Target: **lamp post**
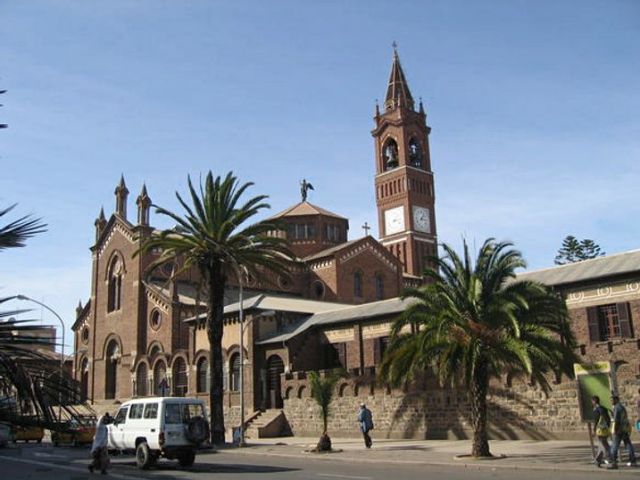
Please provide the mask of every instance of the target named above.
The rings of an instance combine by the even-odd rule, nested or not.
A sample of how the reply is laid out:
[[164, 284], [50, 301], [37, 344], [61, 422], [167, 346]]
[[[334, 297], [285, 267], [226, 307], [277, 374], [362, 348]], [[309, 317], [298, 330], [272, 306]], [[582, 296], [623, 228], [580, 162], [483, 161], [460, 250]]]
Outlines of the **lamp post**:
[[22, 301], [29, 301], [39, 305], [46, 309], [54, 315], [59, 321], [61, 325], [62, 339], [61, 351], [60, 372], [60, 376], [59, 383], [60, 381], [59, 394], [59, 418], [61, 421], [62, 415], [62, 381], [64, 369], [64, 361], [65, 357], [64, 353], [65, 343], [65, 327], [63, 319], [61, 318], [59, 314], [47, 305], [37, 300], [31, 298], [27, 296], [20, 294], [14, 297]]
[[241, 272], [238, 276], [239, 286], [239, 312], [240, 334], [240, 380], [240, 437], [238, 447], [246, 447], [244, 426], [245, 422], [244, 388], [244, 321], [243, 298], [243, 282], [242, 275]]

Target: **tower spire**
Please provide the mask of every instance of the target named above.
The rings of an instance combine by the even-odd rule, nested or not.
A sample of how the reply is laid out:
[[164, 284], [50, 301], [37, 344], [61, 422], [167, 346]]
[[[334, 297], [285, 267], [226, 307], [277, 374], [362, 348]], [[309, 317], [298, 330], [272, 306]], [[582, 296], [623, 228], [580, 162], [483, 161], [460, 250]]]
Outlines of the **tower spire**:
[[104, 212], [104, 208], [102, 206], [101, 209], [97, 218], [94, 223], [96, 230], [96, 242], [97, 242], [105, 227], [107, 223]]
[[116, 213], [126, 220], [127, 208], [127, 198], [130, 191], [127, 189], [123, 175], [121, 175], [120, 181], [114, 192], [116, 197]]
[[144, 183], [141, 192], [136, 201], [138, 208], [138, 224], [140, 225], [149, 226], [149, 212], [152, 202], [147, 192], [146, 183]]
[[400, 107], [414, 110], [414, 101], [411, 94], [402, 68], [397, 50], [397, 43], [393, 41], [393, 60], [384, 106], [386, 112]]

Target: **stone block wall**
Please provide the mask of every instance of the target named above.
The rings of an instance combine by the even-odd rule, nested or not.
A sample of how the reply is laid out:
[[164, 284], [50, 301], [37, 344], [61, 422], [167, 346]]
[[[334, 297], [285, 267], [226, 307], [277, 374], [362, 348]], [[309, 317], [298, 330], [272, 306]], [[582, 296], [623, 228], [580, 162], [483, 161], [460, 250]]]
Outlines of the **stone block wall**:
[[[412, 391], [392, 390], [378, 387], [370, 380], [362, 378], [349, 378], [337, 386], [329, 421], [329, 435], [337, 437], [350, 437], [359, 436], [357, 414], [360, 402], [364, 402], [372, 412], [375, 426], [374, 435], [381, 438], [463, 439], [472, 437], [470, 418], [470, 405], [465, 391], [436, 387], [431, 381], [417, 387]], [[513, 382], [511, 387], [496, 382], [491, 385], [488, 400], [489, 434], [492, 439], [587, 439], [587, 426], [581, 421], [576, 383], [566, 379], [561, 383], [554, 386], [548, 397], [538, 388], [534, 388], [523, 382]], [[319, 407], [310, 396], [307, 381], [300, 374], [283, 381], [284, 411], [294, 436], [320, 436], [322, 426]], [[633, 417], [633, 403], [638, 395], [636, 381], [625, 380], [619, 383], [620, 395]]]

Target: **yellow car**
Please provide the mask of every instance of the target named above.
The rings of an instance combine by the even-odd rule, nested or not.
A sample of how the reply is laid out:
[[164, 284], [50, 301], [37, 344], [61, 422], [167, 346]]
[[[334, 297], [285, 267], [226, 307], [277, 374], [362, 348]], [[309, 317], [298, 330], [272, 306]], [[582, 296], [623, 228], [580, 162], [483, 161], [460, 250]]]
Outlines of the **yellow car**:
[[93, 416], [88, 416], [84, 417], [79, 417], [76, 419], [72, 419], [66, 422], [62, 431], [51, 431], [51, 440], [54, 447], [56, 447], [64, 444], [68, 445], [77, 446], [92, 443], [96, 428], [96, 418]]
[[35, 441], [40, 444], [44, 436], [44, 430], [42, 427], [32, 426], [25, 427], [23, 426], [13, 426], [13, 436], [12, 440], [14, 444], [18, 441], [23, 441], [28, 443], [30, 441]]

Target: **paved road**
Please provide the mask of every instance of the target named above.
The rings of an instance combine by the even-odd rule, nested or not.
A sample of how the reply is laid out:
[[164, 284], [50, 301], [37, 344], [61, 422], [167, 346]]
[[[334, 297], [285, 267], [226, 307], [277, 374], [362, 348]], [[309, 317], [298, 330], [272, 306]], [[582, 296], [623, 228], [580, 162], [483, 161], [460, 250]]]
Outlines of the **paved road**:
[[605, 476], [616, 478], [629, 478], [629, 473], [637, 478], [638, 470], [625, 469], [617, 472], [609, 472], [595, 469], [591, 472], [564, 472], [530, 471], [488, 467], [434, 466], [403, 464], [387, 464], [340, 460], [337, 454], [288, 457], [257, 455], [248, 451], [237, 452], [225, 451], [199, 456], [194, 466], [188, 470], [181, 470], [175, 462], [161, 461], [157, 468], [142, 472], [136, 469], [134, 459], [130, 456], [113, 458], [109, 475], [105, 477], [98, 474], [89, 474], [86, 467], [88, 463], [88, 448], [54, 448], [46, 444], [40, 445], [33, 444], [0, 450], [0, 477], [4, 479], [63, 480], [77, 480], [107, 478], [115, 478], [125, 480], [143, 479], [174, 480], [184, 479], [213, 480], [227, 479], [238, 480], [285, 480], [289, 479], [330, 480], [414, 480], [435, 479], [459, 480], [512, 479], [516, 477], [520, 480], [545, 480], [552, 476], [568, 480], [578, 480], [601, 479]]

